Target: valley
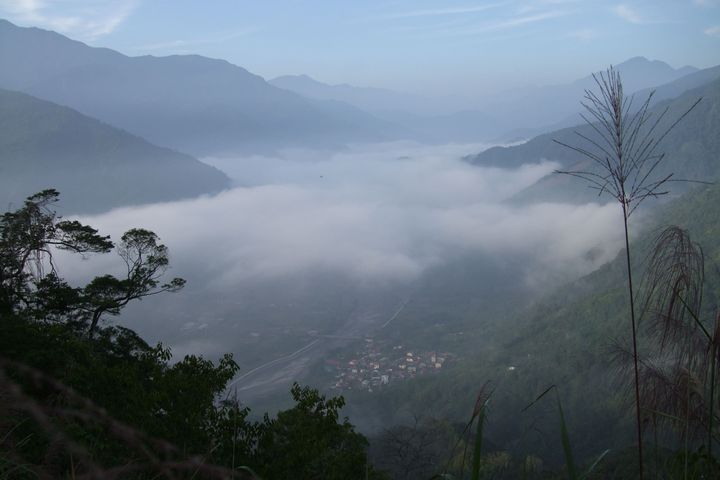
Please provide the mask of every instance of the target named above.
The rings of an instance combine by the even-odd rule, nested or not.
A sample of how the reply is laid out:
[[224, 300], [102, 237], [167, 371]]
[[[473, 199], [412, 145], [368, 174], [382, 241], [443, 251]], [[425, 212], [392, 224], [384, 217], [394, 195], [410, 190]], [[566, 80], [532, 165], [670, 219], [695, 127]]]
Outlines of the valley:
[[162, 1], [0, 2], [0, 398], [0, 453], [0, 478], [202, 478], [403, 480], [713, 478], [720, 441], [720, 316], [720, 67], [717, 2], [666, 3], [649, 13], [636, 2], [612, 6], [592, 1], [527, 1], [469, 4], [404, 1], [338, 5], [323, 1], [277, 5], [220, 3], [205, 10], [179, 2], [172, 13]]

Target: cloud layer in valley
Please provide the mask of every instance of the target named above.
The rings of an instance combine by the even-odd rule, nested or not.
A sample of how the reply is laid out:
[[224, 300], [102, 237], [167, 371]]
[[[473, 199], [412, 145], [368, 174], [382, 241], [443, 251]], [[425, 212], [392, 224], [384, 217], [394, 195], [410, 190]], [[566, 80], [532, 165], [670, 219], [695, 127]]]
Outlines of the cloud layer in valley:
[[[459, 158], [481, 147], [458, 146], [421, 149], [406, 145], [385, 145], [332, 155], [309, 152], [289, 152], [281, 158], [258, 157], [207, 161], [227, 171], [239, 186], [214, 197], [116, 210], [104, 215], [83, 219], [116, 238], [130, 227], [141, 226], [156, 231], [171, 249], [176, 274], [200, 278], [220, 286], [251, 279], [271, 279], [316, 270], [339, 273], [354, 279], [404, 281], [415, 279], [426, 269], [470, 252], [494, 255], [511, 255], [529, 258], [528, 279], [534, 278], [536, 268], [549, 274], [569, 270], [575, 275], [586, 272], [616, 253], [619, 238], [614, 223], [617, 216], [613, 206], [541, 204], [519, 207], [503, 202], [554, 169], [551, 162], [511, 170], [473, 167]], [[88, 263], [84, 269], [98, 268], [98, 261]], [[602, 247], [602, 254], [586, 255]]]
[[[431, 148], [397, 144], [365, 147], [334, 154], [302, 151], [286, 152], [281, 156], [205, 160], [226, 171], [237, 186], [216, 196], [123, 209], [81, 219], [116, 240], [129, 228], [142, 227], [155, 231], [170, 250], [172, 267], [167, 276], [182, 276], [189, 284], [180, 294], [159, 296], [127, 307], [120, 322], [140, 332], [146, 339], [171, 345], [175, 354], [200, 353], [213, 356], [233, 350], [245, 364], [252, 352], [285, 352], [314, 329], [335, 334], [348, 326], [348, 304], [370, 309], [381, 317], [396, 307], [391, 298], [404, 298], [430, 278], [457, 278], [466, 262], [487, 266], [461, 281], [475, 285], [479, 293], [488, 287], [503, 289], [514, 296], [539, 293], [592, 270], [613, 257], [621, 246], [619, 215], [615, 205], [570, 205], [545, 203], [521, 206], [505, 201], [553, 170], [555, 164], [547, 162], [510, 170], [476, 167], [462, 161], [462, 155], [478, 152], [483, 146], [447, 146]], [[73, 283], [82, 284], [101, 271], [122, 275], [124, 265], [113, 254], [93, 257], [84, 262], [58, 257], [61, 273]], [[391, 299], [382, 306], [376, 305], [380, 297]]]

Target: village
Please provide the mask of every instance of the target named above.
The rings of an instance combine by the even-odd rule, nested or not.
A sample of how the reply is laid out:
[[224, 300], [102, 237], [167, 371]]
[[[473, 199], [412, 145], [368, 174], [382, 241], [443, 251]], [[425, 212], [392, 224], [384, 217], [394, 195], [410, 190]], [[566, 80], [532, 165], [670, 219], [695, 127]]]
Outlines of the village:
[[454, 355], [446, 352], [422, 351], [412, 351], [401, 345], [395, 345], [366, 338], [360, 348], [353, 354], [342, 354], [335, 358], [329, 358], [324, 361], [324, 371], [333, 376], [333, 382], [329, 388], [337, 390], [365, 390], [372, 392], [397, 382], [428, 374], [436, 373], [447, 367], [454, 359]]

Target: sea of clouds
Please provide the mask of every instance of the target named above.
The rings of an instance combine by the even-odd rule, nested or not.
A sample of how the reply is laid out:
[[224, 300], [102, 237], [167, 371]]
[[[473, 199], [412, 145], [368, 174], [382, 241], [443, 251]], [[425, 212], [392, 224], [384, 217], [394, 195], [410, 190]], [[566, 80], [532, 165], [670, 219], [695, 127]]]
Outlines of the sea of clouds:
[[[270, 284], [320, 271], [343, 277], [350, 283], [406, 284], [420, 278], [429, 268], [440, 266], [471, 254], [522, 259], [524, 271], [521, 281], [539, 288], [588, 273], [617, 254], [621, 245], [620, 215], [615, 205], [542, 203], [522, 205], [506, 200], [552, 172], [556, 165], [550, 161], [509, 169], [477, 167], [462, 160], [462, 156], [483, 150], [483, 145], [449, 145], [433, 147], [397, 143], [350, 148], [342, 152], [287, 151], [277, 155], [203, 160], [227, 172], [236, 186], [217, 195], [175, 202], [117, 209], [104, 214], [80, 218], [116, 240], [129, 228], [142, 227], [155, 231], [169, 248], [172, 268], [168, 275], [185, 277], [189, 282], [186, 290], [198, 294], [231, 292], [251, 283]], [[79, 283], [102, 271], [122, 274], [123, 265], [113, 254], [96, 256], [84, 262], [70, 261], [65, 255], [60, 261], [62, 274]]]

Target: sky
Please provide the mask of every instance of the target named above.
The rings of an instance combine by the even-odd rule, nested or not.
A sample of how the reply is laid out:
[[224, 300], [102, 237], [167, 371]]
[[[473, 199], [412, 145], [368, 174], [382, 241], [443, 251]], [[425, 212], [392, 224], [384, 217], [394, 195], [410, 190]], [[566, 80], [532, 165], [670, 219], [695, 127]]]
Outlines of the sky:
[[20, 25], [51, 29], [92, 45], [112, 48], [129, 55], [199, 54], [228, 60], [268, 79], [285, 74], [307, 74], [325, 82], [381, 87], [430, 96], [489, 93], [525, 86], [564, 83], [638, 55], [667, 62], [674, 67], [692, 65], [703, 68], [720, 63], [720, 0], [477, 0], [214, 0], [210, 2], [184, 0], [0, 0], [0, 16]]

